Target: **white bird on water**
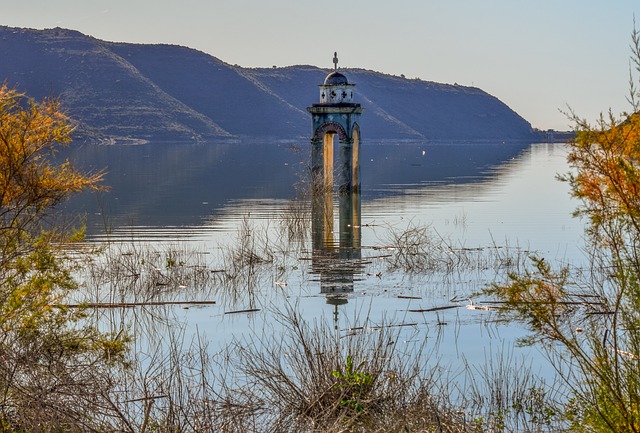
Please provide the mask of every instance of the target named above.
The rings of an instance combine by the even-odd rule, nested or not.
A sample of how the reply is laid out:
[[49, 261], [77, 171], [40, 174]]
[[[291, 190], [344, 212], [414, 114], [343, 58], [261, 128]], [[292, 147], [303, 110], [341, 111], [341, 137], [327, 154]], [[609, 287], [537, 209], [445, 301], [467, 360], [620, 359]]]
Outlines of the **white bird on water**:
[[468, 309], [473, 310], [490, 310], [491, 308], [490, 306], [484, 305], [477, 305], [473, 302], [472, 298], [468, 298], [468, 301], [471, 303], [465, 307]]

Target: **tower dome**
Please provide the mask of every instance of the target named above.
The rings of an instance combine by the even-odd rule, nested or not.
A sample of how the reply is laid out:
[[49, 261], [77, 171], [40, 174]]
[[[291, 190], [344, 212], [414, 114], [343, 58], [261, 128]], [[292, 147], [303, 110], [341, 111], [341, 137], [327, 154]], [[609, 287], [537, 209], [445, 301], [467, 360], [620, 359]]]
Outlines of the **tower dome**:
[[347, 85], [349, 84], [347, 79], [346, 76], [337, 71], [333, 71], [327, 75], [324, 81], [324, 85]]

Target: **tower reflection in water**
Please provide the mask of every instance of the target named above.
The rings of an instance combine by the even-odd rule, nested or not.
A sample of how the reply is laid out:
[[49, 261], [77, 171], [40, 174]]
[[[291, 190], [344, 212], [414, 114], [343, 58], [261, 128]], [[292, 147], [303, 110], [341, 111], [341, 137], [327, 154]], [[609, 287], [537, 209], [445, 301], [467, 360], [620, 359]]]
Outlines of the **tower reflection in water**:
[[361, 231], [360, 194], [354, 192], [337, 195], [339, 216], [338, 221], [338, 231], [334, 225], [334, 195], [331, 190], [323, 190], [314, 192], [312, 206], [312, 273], [319, 275], [320, 290], [326, 297], [326, 303], [333, 306], [334, 327], [338, 329], [338, 306], [348, 303], [348, 295], [354, 291], [354, 284], [362, 273], [363, 265], [361, 257]]

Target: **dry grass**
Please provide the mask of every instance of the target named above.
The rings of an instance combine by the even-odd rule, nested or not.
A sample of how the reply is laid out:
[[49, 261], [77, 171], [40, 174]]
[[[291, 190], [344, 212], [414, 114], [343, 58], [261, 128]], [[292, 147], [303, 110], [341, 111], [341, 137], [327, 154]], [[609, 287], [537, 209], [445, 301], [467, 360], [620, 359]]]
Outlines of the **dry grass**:
[[417, 226], [411, 223], [405, 228], [388, 227], [385, 249], [392, 252], [387, 258], [388, 271], [400, 271], [410, 275], [439, 273], [445, 276], [457, 273], [476, 271], [486, 271], [503, 272], [517, 270], [524, 267], [530, 253], [518, 247], [492, 245], [488, 247], [480, 247], [470, 248], [453, 245], [451, 241], [443, 237], [434, 229], [428, 225]]
[[158, 245], [153, 247], [135, 243], [126, 244], [109, 243], [104, 245], [99, 254], [87, 256], [82, 268], [81, 279], [86, 289], [84, 293], [90, 298], [90, 302], [112, 303], [133, 302], [142, 303], [170, 299], [185, 293], [199, 293], [199, 297], [206, 297], [219, 278], [206, 261], [207, 255], [202, 251], [198, 251], [185, 245]]
[[252, 408], [252, 415], [261, 429], [252, 431], [309, 432], [441, 431], [446, 432], [464, 431], [459, 426], [459, 415], [449, 409], [430, 373], [424, 345], [401, 349], [398, 327], [376, 326], [375, 331], [367, 330], [369, 324], [366, 320], [362, 327], [365, 331], [341, 338], [328, 323], [320, 322], [309, 323], [291, 306], [276, 315], [283, 332], [274, 334], [269, 331], [248, 341], [238, 342], [232, 350], [232, 365], [234, 370], [240, 373], [240, 384], [229, 388], [229, 396], [237, 407]]

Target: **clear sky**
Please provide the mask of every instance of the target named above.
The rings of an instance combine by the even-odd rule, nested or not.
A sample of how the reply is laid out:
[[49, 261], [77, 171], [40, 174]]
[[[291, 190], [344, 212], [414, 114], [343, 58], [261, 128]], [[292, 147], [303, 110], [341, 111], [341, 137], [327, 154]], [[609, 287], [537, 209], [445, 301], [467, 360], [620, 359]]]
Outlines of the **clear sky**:
[[610, 108], [617, 114], [630, 108], [627, 103], [631, 33], [635, 13], [640, 28], [640, 0], [346, 0], [342, 1], [278, 0], [0, 0], [0, 25], [35, 28], [65, 27], [105, 40], [139, 43], [172, 43], [199, 49], [229, 63], [248, 67], [260, 66], [308, 64], [330, 68], [334, 50], [339, 52], [340, 66], [362, 68], [424, 80], [477, 86], [500, 99], [538, 128], [569, 129], [570, 123], [562, 112], [569, 105], [582, 117], [592, 120]]

